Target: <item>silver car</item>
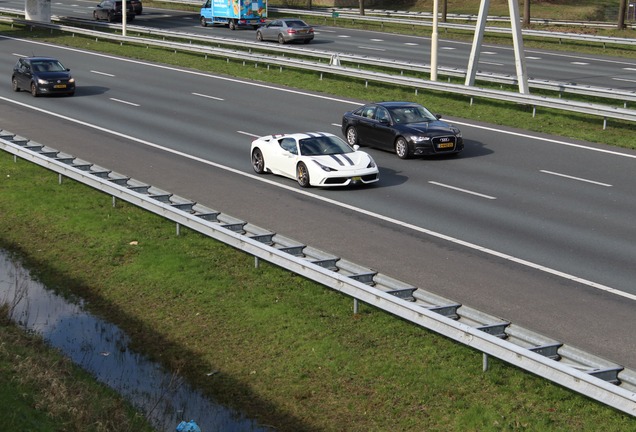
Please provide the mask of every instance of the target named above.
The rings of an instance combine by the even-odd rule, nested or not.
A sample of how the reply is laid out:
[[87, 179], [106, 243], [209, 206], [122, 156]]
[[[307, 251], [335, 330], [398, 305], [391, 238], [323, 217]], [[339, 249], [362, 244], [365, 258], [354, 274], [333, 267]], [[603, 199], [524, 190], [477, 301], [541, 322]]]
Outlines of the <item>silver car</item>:
[[304, 43], [308, 43], [314, 39], [314, 31], [313, 27], [309, 25], [302, 20], [297, 18], [289, 18], [287, 19], [278, 19], [270, 22], [263, 26], [258, 28], [256, 35], [256, 39], [259, 41], [270, 40], [277, 41], [281, 44], [297, 41], [301, 41]]

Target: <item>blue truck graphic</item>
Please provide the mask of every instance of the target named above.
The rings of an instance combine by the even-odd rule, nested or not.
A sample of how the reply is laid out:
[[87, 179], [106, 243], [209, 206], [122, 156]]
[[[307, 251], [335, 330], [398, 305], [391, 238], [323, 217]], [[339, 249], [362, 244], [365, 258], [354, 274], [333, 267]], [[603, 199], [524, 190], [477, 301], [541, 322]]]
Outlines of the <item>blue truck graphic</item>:
[[205, 26], [217, 24], [227, 25], [232, 31], [239, 27], [251, 27], [255, 29], [264, 23], [267, 16], [267, 0], [207, 0], [200, 10], [200, 25]]

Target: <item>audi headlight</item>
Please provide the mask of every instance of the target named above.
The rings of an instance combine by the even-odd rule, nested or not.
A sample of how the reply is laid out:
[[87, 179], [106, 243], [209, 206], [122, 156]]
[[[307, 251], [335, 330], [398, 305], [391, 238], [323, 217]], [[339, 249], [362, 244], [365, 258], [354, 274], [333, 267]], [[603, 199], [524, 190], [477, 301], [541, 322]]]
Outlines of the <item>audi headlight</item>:
[[74, 83], [75, 81], [75, 79], [73, 78], [71, 78], [67, 81], [70, 83]]
[[37, 79], [37, 83], [41, 85], [45, 85], [48, 84], [48, 80], [43, 79], [39, 78]]
[[426, 136], [416, 135], [414, 135], [410, 137], [411, 142], [418, 143], [428, 141], [430, 141], [430, 137]]

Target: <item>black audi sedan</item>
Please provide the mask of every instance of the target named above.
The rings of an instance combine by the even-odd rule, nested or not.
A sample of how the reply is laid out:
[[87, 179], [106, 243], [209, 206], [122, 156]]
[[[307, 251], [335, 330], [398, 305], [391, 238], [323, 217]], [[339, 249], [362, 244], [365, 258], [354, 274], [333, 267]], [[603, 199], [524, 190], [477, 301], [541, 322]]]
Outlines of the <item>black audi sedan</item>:
[[35, 97], [42, 95], [58, 94], [62, 94], [71, 96], [74, 95], [76, 86], [75, 79], [71, 76], [70, 69], [66, 68], [59, 60], [51, 57], [22, 57], [17, 62], [13, 69], [12, 78], [12, 87], [13, 91], [17, 92], [23, 89], [29, 91]]
[[463, 150], [464, 146], [462, 134], [458, 128], [444, 121], [440, 120], [442, 116], [432, 114], [428, 109], [417, 103], [394, 101], [367, 104], [355, 110], [347, 112], [342, 117], [342, 132], [348, 143], [352, 146], [357, 144], [392, 151], [396, 153], [398, 157], [405, 159], [415, 156], [450, 154], [457, 154]]

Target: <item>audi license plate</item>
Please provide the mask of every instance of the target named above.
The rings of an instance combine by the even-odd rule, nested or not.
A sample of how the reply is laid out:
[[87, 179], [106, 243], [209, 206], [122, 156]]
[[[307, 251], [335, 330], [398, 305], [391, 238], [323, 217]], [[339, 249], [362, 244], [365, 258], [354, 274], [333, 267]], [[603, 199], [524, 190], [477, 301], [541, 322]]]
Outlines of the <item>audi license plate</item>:
[[58, 84], [54, 85], [54, 88], [58, 89], [62, 88], [66, 88], [67, 87], [66, 84]]
[[447, 142], [449, 143], [440, 143], [438, 146], [438, 148], [451, 148], [455, 145], [451, 142]]

